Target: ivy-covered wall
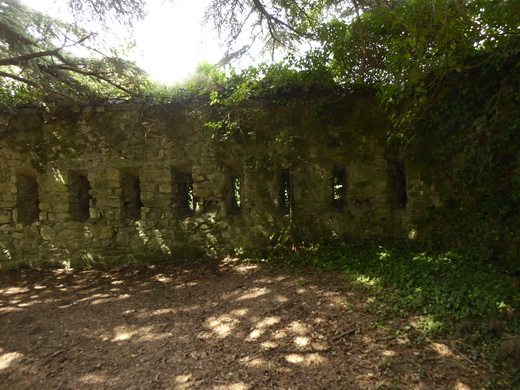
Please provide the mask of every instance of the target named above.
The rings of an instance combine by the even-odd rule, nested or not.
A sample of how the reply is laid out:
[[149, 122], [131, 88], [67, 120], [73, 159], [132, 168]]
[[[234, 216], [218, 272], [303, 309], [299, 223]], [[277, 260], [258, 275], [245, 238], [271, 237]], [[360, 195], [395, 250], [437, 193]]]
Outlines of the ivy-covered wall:
[[208, 125], [215, 115], [211, 107], [197, 104], [151, 106], [141, 103], [108, 104], [83, 108], [64, 108], [51, 114], [35, 108], [21, 110], [16, 116], [2, 116], [0, 122], [0, 269], [27, 266], [108, 266], [206, 256], [220, 256], [247, 249], [268, 249], [281, 234], [288, 234], [298, 239], [317, 239], [325, 237], [420, 239], [421, 227], [413, 222], [438, 203], [434, 187], [423, 181], [424, 171], [412, 161], [406, 161], [387, 144], [388, 122], [374, 98], [352, 97], [317, 106], [301, 98], [294, 98], [284, 104], [258, 103], [254, 110], [246, 111], [237, 128], [227, 130]]

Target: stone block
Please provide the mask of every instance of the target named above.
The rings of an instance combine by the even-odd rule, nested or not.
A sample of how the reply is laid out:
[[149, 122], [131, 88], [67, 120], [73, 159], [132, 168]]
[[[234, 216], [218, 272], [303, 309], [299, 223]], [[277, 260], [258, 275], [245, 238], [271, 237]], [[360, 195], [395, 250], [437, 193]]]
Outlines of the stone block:
[[65, 203], [56, 203], [58, 204], [54, 204], [49, 207], [45, 208], [40, 205], [40, 210], [51, 211], [54, 213], [58, 213], [67, 214], [67, 213], [69, 209], [69, 205]]
[[204, 173], [193, 173], [192, 176], [193, 180], [198, 183], [206, 181], [207, 179]]
[[100, 213], [98, 209], [94, 208], [89, 208], [89, 215], [91, 219], [96, 219], [100, 218]]
[[40, 233], [42, 238], [47, 241], [49, 241], [55, 238], [57, 234], [55, 229], [49, 226], [42, 226], [41, 229]]
[[226, 181], [226, 176], [224, 173], [218, 172], [217, 172], [210, 174], [208, 177], [210, 181], [219, 182], [221, 183]]
[[121, 171], [118, 169], [113, 169], [111, 168], [106, 170], [106, 174], [105, 176], [108, 180], [113, 181], [117, 181], [118, 183], [121, 179]]
[[171, 170], [167, 169], [155, 169], [151, 170], [146, 170], [144, 173], [147, 182], [163, 182], [171, 180], [172, 175]]
[[40, 210], [43, 211], [49, 211], [51, 207], [51, 205], [49, 203], [45, 202], [40, 202], [39, 205]]
[[[7, 234], [12, 232], [14, 228], [11, 224], [7, 224], [5, 225], [1, 225], [0, 228], [0, 232], [3, 233]], [[1, 239], [0, 241], [1, 243]]]
[[90, 232], [93, 238], [98, 239], [110, 239], [114, 237], [115, 231], [114, 233], [114, 228], [110, 226], [93, 226], [91, 227], [90, 228]]
[[0, 214], [0, 224], [4, 224], [11, 223], [12, 221], [12, 217], [10, 213], [4, 213]]
[[159, 187], [159, 192], [166, 194], [171, 194], [173, 190], [173, 189], [171, 184], [160, 184]]
[[195, 188], [194, 191], [194, 195], [197, 197], [201, 198], [205, 198], [209, 197], [213, 194], [213, 190], [209, 188]]
[[109, 190], [110, 188], [110, 192], [115, 192], [119, 190], [120, 192], [122, 186], [120, 181], [116, 181], [112, 180], [107, 182], [106, 186]]
[[145, 203], [146, 207], [157, 209], [164, 209], [172, 207], [172, 203], [170, 199], [153, 199], [155, 200], [150, 200], [146, 202]]
[[120, 197], [109, 197], [111, 198], [106, 198], [104, 201], [104, 205], [107, 207], [114, 208], [118, 208], [122, 207], [122, 201]]
[[12, 238], [15, 240], [20, 241], [24, 239], [25, 237], [25, 235], [21, 233], [15, 232], [13, 233], [12, 234]]
[[156, 196], [156, 192], [148, 191], [142, 191], [141, 194], [141, 199], [143, 202], [149, 200], [154, 199]]

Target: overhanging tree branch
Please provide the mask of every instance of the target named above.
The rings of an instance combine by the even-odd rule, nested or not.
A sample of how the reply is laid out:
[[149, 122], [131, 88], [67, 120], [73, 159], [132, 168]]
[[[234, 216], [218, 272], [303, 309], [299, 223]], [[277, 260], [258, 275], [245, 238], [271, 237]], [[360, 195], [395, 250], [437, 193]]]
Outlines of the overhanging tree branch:
[[50, 88], [44, 86], [35, 82], [22, 77], [1, 71], [0, 72], [0, 76], [8, 78], [24, 83], [28, 85], [46, 92], [60, 97], [66, 100], [73, 100], [79, 103], [87, 104], [87, 102], [69, 95], [60, 92]]
[[54, 56], [58, 55], [61, 49], [55, 49], [53, 50], [43, 51], [24, 55], [16, 57], [4, 59], [0, 59], [0, 66], [10, 66], [8, 65], [20, 66], [24, 64], [31, 59], [45, 57]]
[[284, 27], [286, 29], [291, 32], [295, 35], [301, 37], [308, 37], [308, 35], [302, 32], [268, 12], [260, 0], [252, 0], [253, 4], [257, 9], [267, 20], [271, 31], [271, 27], [274, 23]]
[[85, 71], [75, 67], [59, 66], [55, 66], [56, 69], [64, 70], [73, 72], [87, 76], [93, 77], [100, 80], [105, 82], [126, 93], [132, 96], [137, 96], [136, 93], [109, 79], [101, 75], [101, 73], [90, 71]]
[[12, 39], [14, 43], [15, 42], [21, 43], [26, 45], [30, 45], [37, 46], [34, 42], [30, 40], [18, 33], [13, 30], [5, 24], [0, 22], [0, 32], [4, 33], [6, 37]]

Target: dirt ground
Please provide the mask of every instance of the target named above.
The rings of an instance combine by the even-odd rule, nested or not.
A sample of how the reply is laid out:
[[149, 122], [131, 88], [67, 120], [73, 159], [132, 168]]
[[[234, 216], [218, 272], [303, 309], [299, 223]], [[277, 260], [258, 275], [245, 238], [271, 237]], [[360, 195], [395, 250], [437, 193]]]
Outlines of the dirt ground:
[[493, 373], [486, 363], [475, 363], [441, 339], [418, 343], [412, 336], [416, 318], [394, 319], [381, 324], [367, 309], [371, 300], [361, 293], [348, 290], [339, 274], [290, 269], [263, 265], [245, 264], [229, 259], [220, 261], [186, 265], [171, 265], [111, 270], [28, 270], [0, 272], [0, 389], [7, 389], [287, 389], [477, 389], [483, 387], [483, 378]]

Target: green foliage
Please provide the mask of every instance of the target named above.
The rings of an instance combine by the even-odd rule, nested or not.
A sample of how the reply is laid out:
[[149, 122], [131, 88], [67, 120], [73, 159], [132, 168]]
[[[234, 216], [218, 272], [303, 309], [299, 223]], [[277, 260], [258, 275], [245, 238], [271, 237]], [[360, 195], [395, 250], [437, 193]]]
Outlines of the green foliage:
[[379, 245], [372, 243], [356, 245], [345, 242], [328, 242], [302, 246], [295, 250], [289, 249], [283, 245], [287, 234], [282, 232], [273, 251], [265, 258], [269, 261], [297, 265], [306, 265], [333, 270], [343, 271], [347, 280], [354, 285], [371, 292], [380, 293], [378, 305], [392, 309], [388, 314], [395, 314], [403, 311], [415, 313], [431, 319], [438, 326], [446, 327], [450, 324], [467, 320], [480, 320], [493, 318], [516, 322], [516, 326], [520, 326], [520, 293], [517, 288], [518, 279], [505, 270], [467, 258], [453, 252], [425, 252], [393, 244], [387, 245]]
[[[79, 21], [102, 19], [107, 30], [109, 21], [116, 19], [115, 15], [120, 15], [119, 19], [128, 21], [141, 17], [140, 8], [143, 4], [141, 0], [122, 2], [120, 0], [79, 2], [75, 0], [69, 0], [70, 5], [78, 18], [74, 23], [69, 23], [53, 18], [29, 8], [17, 0], [6, 0], [0, 3], [0, 74], [3, 78], [1, 87], [11, 91], [0, 95], [3, 110], [11, 111], [19, 104], [31, 103], [35, 104], [64, 103], [85, 103], [102, 98], [126, 98], [137, 95], [146, 81], [144, 71], [122, 57], [122, 48], [108, 47], [101, 37], [100, 31], [91, 32], [80, 26]], [[84, 57], [72, 54], [73, 48]], [[81, 13], [88, 9], [91, 13]]]
[[[373, 326], [385, 330], [385, 324], [396, 317], [419, 318], [414, 326], [390, 331], [397, 337], [405, 333], [414, 342], [428, 342], [431, 337], [450, 335], [456, 347], [476, 361], [483, 355], [495, 364], [509, 385], [518, 385], [518, 369], [513, 360], [495, 356], [503, 334], [520, 335], [520, 279], [506, 270], [451, 252], [427, 252], [401, 245], [368, 243], [360, 244], [332, 241], [303, 245], [299, 247], [288, 246], [287, 232], [282, 232], [276, 239], [274, 250], [267, 254], [255, 253], [241, 255], [247, 261], [288, 264], [297, 267], [311, 267], [342, 272], [349, 287], [360, 291], [366, 298], [366, 309], [375, 316]], [[497, 379], [490, 379], [490, 383], [497, 383]]]

